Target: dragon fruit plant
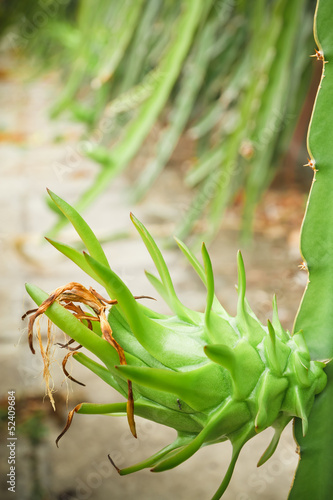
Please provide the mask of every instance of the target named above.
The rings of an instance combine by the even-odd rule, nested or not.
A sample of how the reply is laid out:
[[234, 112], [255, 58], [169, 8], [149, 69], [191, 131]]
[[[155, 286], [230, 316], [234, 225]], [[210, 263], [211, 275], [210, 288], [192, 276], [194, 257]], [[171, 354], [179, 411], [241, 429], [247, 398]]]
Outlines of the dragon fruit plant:
[[[64, 367], [69, 356], [80, 362], [127, 398], [127, 402], [112, 404], [83, 403], [76, 406], [69, 414], [67, 423], [58, 440], [70, 426], [74, 413], [118, 415], [126, 412], [131, 433], [136, 437], [135, 414], [176, 429], [178, 436], [174, 442], [143, 462], [119, 471], [122, 475], [150, 467], [155, 473], [173, 468], [192, 456], [201, 446], [230, 440], [233, 448], [231, 463], [221, 484], [213, 498], [219, 499], [229, 483], [237, 458], [244, 444], [251, 438], [268, 427], [273, 425], [275, 433], [270, 445], [259, 461], [260, 466], [273, 454], [283, 430], [293, 417], [300, 417], [304, 435], [308, 426], [308, 416], [316, 394], [322, 391], [326, 383], [323, 362], [312, 361], [301, 330], [292, 336], [282, 328], [278, 318], [276, 300], [273, 301], [273, 321], [265, 326], [256, 318], [245, 298], [246, 282], [242, 255], [238, 253], [238, 305], [236, 317], [231, 317], [223, 308], [214, 294], [214, 278], [210, 259], [204, 244], [202, 248], [203, 267], [184, 244], [178, 241], [179, 246], [207, 288], [206, 310], [201, 314], [184, 306], [176, 295], [169, 272], [161, 253], [147, 229], [132, 215], [132, 219], [156, 266], [160, 278], [147, 274], [148, 278], [173, 312], [172, 316], [160, 315], [139, 303], [124, 283], [111, 269], [100, 245], [89, 227], [74, 209], [54, 194], [50, 193], [52, 199], [74, 226], [84, 243], [88, 252], [81, 253], [71, 247], [49, 240], [58, 249], [106, 289], [110, 299], [106, 299], [94, 290], [73, 282], [59, 288], [49, 295], [35, 286], [28, 285], [27, 290], [39, 307], [30, 313], [29, 328], [29, 343], [33, 352], [33, 328], [35, 319], [43, 313], [70, 337], [69, 342], [76, 341], [98, 357], [102, 364], [75, 350], [70, 350], [64, 360]], [[48, 371], [48, 355], [42, 347], [46, 375]]]
[[[238, 300], [236, 317], [231, 317], [215, 297], [212, 265], [206, 247], [202, 246], [202, 264], [180, 240], [176, 242], [207, 289], [205, 312], [194, 311], [183, 305], [177, 296], [168, 269], [160, 251], [147, 229], [132, 215], [132, 220], [155, 264], [159, 277], [147, 273], [148, 279], [173, 312], [171, 316], [159, 314], [140, 303], [140, 297], [134, 297], [123, 281], [113, 272], [99, 243], [92, 231], [75, 209], [53, 193], [49, 193], [54, 203], [75, 228], [86, 248], [84, 253], [56, 241], [49, 240], [54, 247], [69, 258], [106, 290], [108, 298], [75, 282], [62, 286], [49, 295], [34, 285], [27, 285], [27, 291], [39, 307], [29, 312], [29, 343], [33, 353], [34, 321], [43, 313], [69, 336], [63, 366], [65, 374], [75, 381], [66, 369], [66, 361], [70, 356], [93, 372], [122, 395], [126, 401], [113, 404], [81, 403], [71, 411], [60, 439], [70, 426], [75, 413], [88, 414], [127, 415], [130, 430], [136, 437], [135, 416], [143, 417], [173, 428], [178, 432], [175, 441], [144, 461], [124, 469], [117, 469], [122, 476], [148, 467], [156, 473], [176, 467], [204, 446], [229, 440], [233, 450], [230, 464], [212, 500], [220, 499], [229, 483], [240, 451], [246, 442], [271, 425], [275, 431], [272, 441], [258, 462], [260, 466], [273, 455], [284, 427], [295, 417], [301, 460], [291, 494], [293, 500], [313, 498], [324, 500], [330, 497], [332, 480], [331, 467], [332, 433], [328, 417], [332, 414], [332, 383], [324, 390], [332, 369], [327, 360], [332, 357], [333, 347], [329, 327], [333, 312], [329, 293], [333, 280], [333, 262], [324, 239], [332, 236], [333, 204], [328, 202], [332, 192], [333, 177], [330, 171], [333, 126], [327, 114], [333, 107], [333, 70], [327, 62], [333, 54], [333, 38], [330, 23], [333, 18], [333, 4], [325, 0], [319, 0], [316, 16], [317, 59], [322, 60], [325, 72], [312, 119], [309, 137], [310, 167], [314, 169], [315, 177], [302, 233], [302, 253], [311, 277], [297, 317], [293, 335], [283, 329], [279, 321], [276, 300], [273, 298], [273, 320], [262, 325], [251, 309], [245, 297], [246, 281], [242, 255], [238, 253]], [[39, 344], [44, 362], [44, 376], [48, 382], [51, 334], [49, 330], [47, 348], [43, 347], [40, 332], [36, 327]], [[83, 347], [99, 358], [97, 362], [78, 350]], [[69, 346], [75, 341], [80, 345], [75, 348]]]

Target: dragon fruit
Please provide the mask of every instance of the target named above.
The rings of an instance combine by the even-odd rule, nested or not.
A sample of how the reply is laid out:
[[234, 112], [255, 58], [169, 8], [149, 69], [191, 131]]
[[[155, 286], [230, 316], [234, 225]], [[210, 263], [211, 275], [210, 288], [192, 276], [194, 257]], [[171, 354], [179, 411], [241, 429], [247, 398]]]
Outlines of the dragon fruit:
[[[69, 414], [65, 428], [58, 439], [67, 431], [75, 413], [119, 415], [126, 414], [132, 434], [136, 436], [135, 415], [172, 427], [178, 432], [176, 440], [146, 460], [123, 470], [113, 464], [122, 476], [148, 467], [155, 472], [168, 470], [184, 462], [203, 446], [229, 440], [233, 450], [230, 466], [212, 500], [220, 499], [230, 481], [237, 458], [244, 444], [258, 433], [271, 426], [276, 430], [271, 442], [257, 464], [262, 465], [274, 453], [283, 430], [293, 417], [301, 418], [303, 434], [307, 432], [308, 418], [315, 397], [326, 385], [325, 362], [311, 360], [308, 349], [301, 331], [291, 334], [282, 328], [278, 316], [276, 298], [273, 299], [273, 319], [264, 326], [253, 313], [245, 297], [246, 279], [242, 254], [238, 252], [238, 296], [237, 313], [234, 318], [226, 312], [215, 295], [212, 265], [206, 247], [202, 246], [203, 266], [185, 245], [177, 240], [179, 246], [207, 289], [205, 312], [194, 311], [182, 304], [177, 296], [166, 264], [158, 247], [145, 227], [131, 214], [131, 218], [155, 264], [159, 277], [147, 273], [148, 279], [173, 312], [171, 316], [160, 314], [141, 304], [124, 283], [111, 269], [102, 248], [88, 225], [73, 208], [50, 191], [51, 198], [72, 224], [82, 239], [87, 251], [82, 253], [64, 244], [48, 240], [60, 251], [72, 260], [104, 288], [111, 299], [106, 299], [92, 289], [87, 289], [78, 283], [70, 283], [49, 295], [33, 285], [27, 285], [27, 290], [39, 308], [30, 312], [29, 333], [30, 346], [33, 351], [33, 331], [35, 318], [43, 313], [70, 337], [66, 348], [71, 349], [65, 357], [64, 366], [69, 356], [84, 365], [125, 397], [128, 401], [110, 404], [83, 403], [76, 406]], [[101, 359], [98, 363], [69, 345], [74, 340]], [[47, 368], [47, 355], [42, 350], [44, 362]]]

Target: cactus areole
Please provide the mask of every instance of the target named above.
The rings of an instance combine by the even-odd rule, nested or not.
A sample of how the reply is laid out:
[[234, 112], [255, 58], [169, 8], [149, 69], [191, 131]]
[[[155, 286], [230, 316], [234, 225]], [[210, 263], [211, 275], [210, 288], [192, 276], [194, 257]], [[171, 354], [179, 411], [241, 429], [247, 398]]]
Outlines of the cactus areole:
[[[231, 461], [224, 478], [213, 499], [220, 498], [228, 485], [240, 450], [247, 441], [258, 433], [271, 426], [276, 430], [273, 439], [257, 464], [262, 465], [275, 451], [282, 431], [294, 416], [301, 419], [303, 435], [307, 432], [308, 418], [315, 397], [326, 385], [325, 362], [311, 360], [308, 349], [301, 330], [291, 335], [283, 329], [279, 321], [275, 297], [273, 301], [273, 319], [265, 327], [256, 317], [245, 298], [246, 280], [242, 256], [238, 252], [238, 303], [236, 316], [232, 317], [225, 311], [215, 296], [212, 266], [206, 247], [202, 246], [203, 266], [182, 242], [178, 241], [178, 245], [208, 290], [205, 312], [194, 311], [183, 305], [176, 295], [168, 269], [160, 251], [145, 227], [132, 215], [132, 219], [155, 264], [160, 278], [147, 273], [147, 277], [174, 313], [170, 316], [158, 314], [138, 301], [119, 277], [111, 270], [104, 253], [91, 229], [73, 208], [51, 192], [51, 198], [73, 225], [85, 244], [87, 252], [81, 253], [66, 245], [49, 240], [55, 247], [72, 260], [105, 288], [111, 300], [105, 299], [92, 289], [88, 290], [78, 283], [71, 283], [58, 289], [49, 296], [35, 286], [27, 285], [28, 292], [39, 307], [29, 319], [29, 341], [33, 351], [33, 328], [36, 317], [43, 313], [70, 337], [69, 343], [75, 341], [100, 358], [101, 364], [72, 348], [64, 359], [64, 372], [66, 359], [71, 356], [92, 371], [126, 398], [127, 402], [112, 404], [81, 403], [71, 411], [61, 437], [68, 428], [75, 413], [119, 415], [127, 413], [131, 432], [136, 435], [134, 419], [136, 415], [173, 428], [178, 432], [174, 442], [144, 461], [124, 469], [117, 469], [122, 476], [148, 467], [155, 472], [168, 470], [182, 463], [203, 446], [229, 440], [233, 449]], [[46, 351], [41, 347], [46, 369], [48, 364]]]

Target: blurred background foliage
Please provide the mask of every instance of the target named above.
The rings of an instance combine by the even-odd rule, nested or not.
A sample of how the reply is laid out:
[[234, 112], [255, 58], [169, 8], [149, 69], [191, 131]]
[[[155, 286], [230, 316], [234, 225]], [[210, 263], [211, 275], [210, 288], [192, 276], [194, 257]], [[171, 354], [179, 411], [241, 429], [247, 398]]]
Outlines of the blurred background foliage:
[[[41, 0], [34, 2], [3, 0], [0, 5], [0, 29], [17, 51], [29, 54], [44, 72], [56, 68], [60, 71], [61, 93], [56, 99], [50, 115], [55, 118], [64, 112], [70, 113], [73, 119], [85, 123], [85, 153], [101, 166], [93, 183], [85, 193], [78, 193], [77, 208], [83, 210], [108, 188], [113, 178], [128, 167], [157, 123], [161, 125], [158, 140], [154, 140], [155, 152], [140, 172], [132, 188], [133, 202], [141, 200], [150, 190], [181, 140], [186, 137], [192, 141], [193, 149], [183, 176], [184, 185], [193, 189], [192, 203], [178, 224], [176, 235], [184, 239], [194, 230], [207, 240], [215, 236], [220, 226], [225, 208], [236, 201], [243, 206], [243, 236], [250, 237], [257, 202], [276, 176], [277, 170], [292, 148], [292, 141], [311, 84], [313, 67], [309, 56], [313, 51], [312, 25], [315, 3], [311, 0], [205, 0], [122, 0]], [[59, 221], [51, 232], [53, 237], [65, 224], [59, 213]], [[292, 151], [293, 158], [297, 160], [298, 151]]]

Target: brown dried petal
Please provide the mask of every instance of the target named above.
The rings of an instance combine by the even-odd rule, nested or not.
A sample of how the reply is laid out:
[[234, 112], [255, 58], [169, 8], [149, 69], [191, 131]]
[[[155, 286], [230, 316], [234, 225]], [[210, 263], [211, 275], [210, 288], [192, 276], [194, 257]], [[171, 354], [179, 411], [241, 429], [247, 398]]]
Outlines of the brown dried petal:
[[82, 348], [82, 345], [80, 344], [78, 344], [78, 346], [70, 348], [69, 345], [70, 345], [76, 341], [74, 339], [70, 339], [66, 344], [63, 344], [58, 342], [57, 345], [58, 345], [62, 348], [65, 348], [69, 350], [70, 351], [74, 352]]
[[[107, 300], [92, 288], [88, 289], [79, 283], [75, 282], [71, 282], [66, 285], [58, 288], [36, 309], [28, 311], [23, 317], [24, 318], [31, 313], [35, 313], [29, 318], [28, 334], [28, 338], [31, 351], [35, 353], [33, 345], [33, 328], [36, 318], [42, 314], [56, 301], [63, 305], [67, 310], [72, 311], [75, 317], [80, 321], [87, 320], [88, 326], [92, 331], [92, 321], [99, 321], [103, 337], [118, 353], [120, 364], [127, 365], [123, 348], [118, 343], [113, 337], [111, 327], [106, 317], [105, 311], [108, 305], [112, 305], [117, 304], [117, 300]], [[131, 381], [128, 380], [128, 391], [127, 414], [128, 422], [132, 433], [136, 438], [136, 430], [134, 418], [134, 401]], [[66, 365], [68, 358], [82, 345], [74, 349], [68, 347], [72, 341], [70, 340], [67, 344], [61, 345], [71, 350], [65, 357], [62, 364], [65, 375], [71, 380], [81, 385], [85, 385], [78, 381], [71, 376], [66, 369]], [[69, 413], [67, 423], [64, 430], [57, 439], [56, 443], [68, 429], [71, 423], [74, 414], [81, 406], [80, 404]], [[75, 302], [83, 303], [92, 309], [96, 315], [96, 317], [87, 313], [78, 305]], [[135, 300], [144, 298], [156, 300], [149, 296], [135, 296]], [[40, 345], [42, 353], [43, 355], [43, 349]]]
[[128, 391], [127, 412], [127, 418], [128, 422], [132, 435], [137, 439], [136, 426], [134, 418], [134, 401], [132, 387], [132, 383], [129, 379], [128, 382]]
[[[33, 346], [33, 327], [34, 323], [38, 316], [44, 314], [49, 307], [67, 290], [72, 288], [80, 284], [74, 283], [76, 282], [71, 282], [64, 286], [58, 288], [53, 292], [49, 296], [37, 309], [31, 317], [30, 316], [28, 327], [28, 340], [30, 348], [33, 354], [35, 354], [35, 350]], [[29, 315], [29, 310], [23, 317], [23, 320], [28, 313]]]
[[69, 374], [66, 368], [66, 364], [69, 358], [70, 357], [76, 352], [74, 351], [67, 353], [62, 362], [62, 367], [63, 371], [67, 378], [68, 378], [72, 381], [82, 386], [85, 386], [85, 384], [77, 380]]
[[83, 403], [79, 403], [74, 409], [70, 411], [68, 415], [66, 424], [63, 430], [59, 435], [56, 440], [56, 445], [58, 448], [58, 443], [62, 436], [66, 433], [70, 426], [72, 422], [74, 414], [75, 413], [79, 411]]
[[[127, 365], [126, 361], [124, 351], [122, 347], [117, 343], [112, 334], [112, 330], [105, 316], [103, 311], [100, 316], [100, 322], [102, 333], [103, 338], [107, 341], [117, 350], [119, 357], [120, 363], [123, 365]], [[128, 390], [127, 413], [127, 417], [130, 429], [134, 437], [137, 437], [135, 424], [134, 417], [134, 401], [131, 381], [128, 380]]]

